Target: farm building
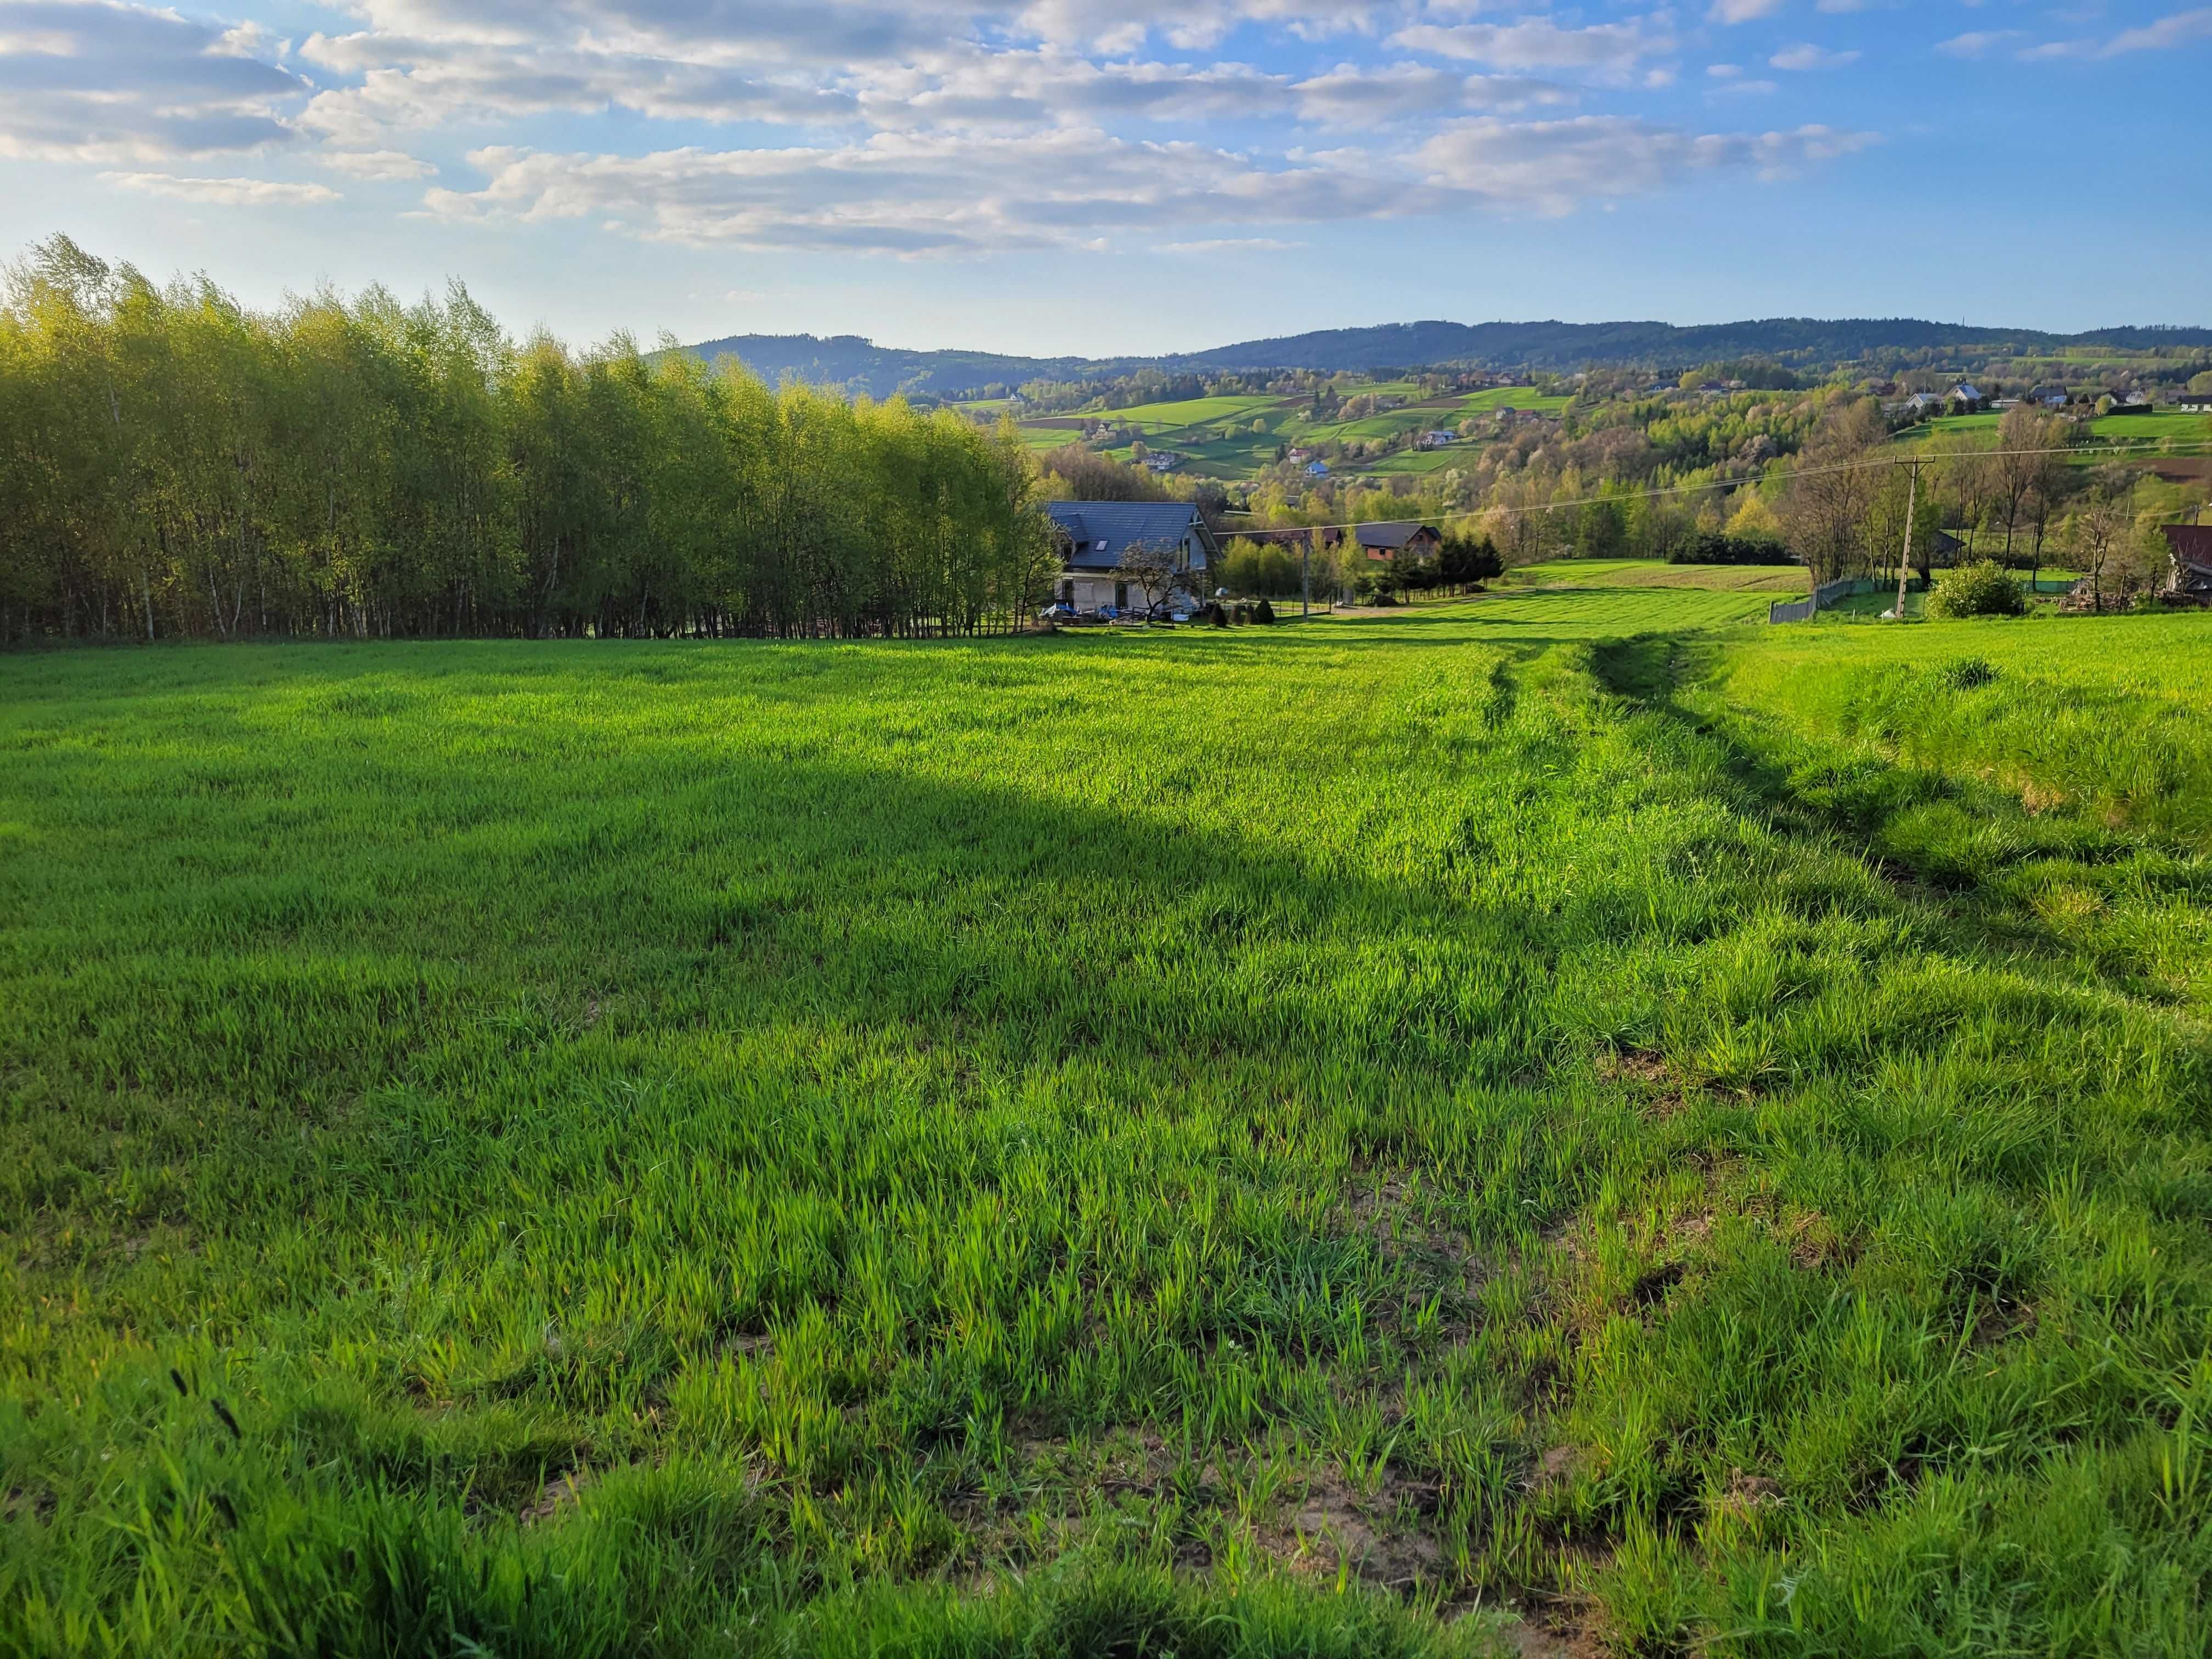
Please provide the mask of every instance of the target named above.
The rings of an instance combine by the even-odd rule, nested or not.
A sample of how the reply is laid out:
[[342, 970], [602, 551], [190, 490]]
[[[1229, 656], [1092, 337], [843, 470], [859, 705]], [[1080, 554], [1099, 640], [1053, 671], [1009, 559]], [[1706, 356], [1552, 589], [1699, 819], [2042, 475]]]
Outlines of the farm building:
[[1980, 390], [1972, 383], [1961, 382], [1952, 386], [1945, 395], [1946, 402], [1958, 406], [1963, 413], [1972, 413], [1979, 410], [1985, 400]]
[[1459, 434], [1455, 431], [1439, 429], [1427, 431], [1420, 434], [1419, 443], [1421, 447], [1430, 449], [1447, 447], [1457, 442]]
[[1164, 550], [1188, 580], [1179, 582], [1176, 600], [1194, 602], [1204, 588], [1203, 574], [1219, 551], [1218, 541], [1196, 507], [1189, 503], [1055, 501], [1047, 507], [1060, 541], [1063, 568], [1056, 595], [1059, 602], [1082, 612], [1141, 605], [1146, 596], [1115, 574], [1125, 556], [1138, 548]]
[[2166, 598], [2212, 605], [2212, 526], [2174, 525], [2161, 527], [2170, 548], [2171, 568]]
[[2212, 414], [2212, 392], [2184, 392], [2177, 398], [2176, 408], [2181, 413]]
[[1403, 523], [1375, 523], [1360, 525], [1356, 532], [1358, 545], [1370, 561], [1389, 561], [1402, 556], [1419, 557], [1435, 556], [1441, 545], [1441, 534], [1431, 526]]
[[2034, 386], [2028, 395], [2029, 401], [2049, 409], [2063, 408], [2069, 401], [2069, 394], [2063, 386], [2047, 385]]

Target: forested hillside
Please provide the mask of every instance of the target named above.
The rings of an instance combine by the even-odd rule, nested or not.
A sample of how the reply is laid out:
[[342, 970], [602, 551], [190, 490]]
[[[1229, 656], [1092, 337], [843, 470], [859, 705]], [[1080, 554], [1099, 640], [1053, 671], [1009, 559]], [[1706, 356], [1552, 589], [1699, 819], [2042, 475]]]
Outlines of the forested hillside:
[[1042, 594], [1049, 532], [1025, 499], [1026, 462], [1017, 448], [963, 418], [785, 388], [673, 353], [649, 362], [624, 343], [581, 355], [543, 337], [517, 344], [462, 290], [409, 307], [374, 288], [350, 303], [327, 293], [259, 315], [204, 282], [162, 289], [56, 238], [17, 269], [0, 317], [0, 637], [799, 635], [985, 631], [1024, 614]]
[[2132, 353], [2212, 347], [2212, 327], [2118, 327], [2075, 335], [1904, 319], [1775, 319], [1689, 327], [1650, 321], [1573, 324], [1553, 321], [1470, 325], [1437, 321], [1330, 330], [1151, 357], [1018, 357], [964, 350], [922, 351], [882, 347], [859, 337], [740, 335], [703, 343], [688, 349], [708, 362], [733, 357], [770, 384], [789, 379], [882, 397], [899, 392], [952, 398], [994, 386], [1109, 379], [1150, 368], [1166, 374], [1273, 369], [1358, 373], [1436, 365], [1564, 371], [1615, 365], [1671, 370], [1734, 358], [1765, 358], [1820, 370], [1847, 363], [1941, 359], [1964, 374], [1996, 359], [2093, 350]]

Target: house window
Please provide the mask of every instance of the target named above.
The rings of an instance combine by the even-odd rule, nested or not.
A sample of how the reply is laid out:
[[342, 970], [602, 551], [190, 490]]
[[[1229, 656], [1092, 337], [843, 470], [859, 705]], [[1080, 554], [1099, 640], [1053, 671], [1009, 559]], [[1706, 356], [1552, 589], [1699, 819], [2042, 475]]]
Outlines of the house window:
[[1109, 550], [1109, 544], [1108, 541], [1102, 539], [1095, 543], [1095, 551], [1103, 554]]
[[1117, 609], [1127, 607], [1128, 603], [1128, 585], [1124, 582], [1116, 582], [1115, 591], [1115, 604]]
[[1075, 583], [1072, 580], [1063, 580], [1060, 585], [1060, 603], [1072, 608], [1075, 600]]

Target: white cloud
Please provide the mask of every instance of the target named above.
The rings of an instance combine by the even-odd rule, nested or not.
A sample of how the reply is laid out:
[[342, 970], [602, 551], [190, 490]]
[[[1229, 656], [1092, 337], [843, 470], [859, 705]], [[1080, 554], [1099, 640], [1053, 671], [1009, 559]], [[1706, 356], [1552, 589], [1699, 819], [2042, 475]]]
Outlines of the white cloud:
[[104, 172], [98, 175], [100, 180], [121, 188], [200, 204], [227, 206], [295, 206], [321, 204], [342, 199], [338, 192], [321, 184], [285, 182], [245, 178], [182, 177], [149, 172]]
[[1565, 69], [1626, 71], [1646, 58], [1672, 52], [1675, 43], [1668, 36], [1647, 34], [1638, 21], [1564, 29], [1545, 19], [1529, 18], [1511, 24], [1415, 25], [1390, 36], [1391, 43], [1403, 48], [1512, 70]]
[[[489, 222], [560, 221], [651, 241], [915, 256], [1046, 248], [1274, 252], [1297, 227], [1472, 211], [1552, 213], [1656, 189], [1703, 169], [1792, 167], [1863, 142], [1839, 135], [1697, 135], [1616, 113], [1558, 119], [1571, 110], [1671, 84], [1680, 71], [1674, 9], [1598, 23], [1491, 0], [347, 0], [347, 27], [292, 44], [256, 21], [201, 21], [125, 0], [0, 0], [0, 155], [96, 162], [114, 187], [209, 204], [301, 206], [340, 199], [330, 185], [250, 179], [188, 158], [285, 146], [339, 176], [383, 184], [436, 178], [421, 199], [425, 215]], [[1775, 0], [1720, 0], [1731, 21], [1772, 12]], [[1771, 88], [1716, 64], [1706, 78], [1745, 92]], [[448, 154], [466, 145], [482, 181], [462, 187]], [[1328, 44], [1327, 55], [1283, 50], [1290, 39]], [[639, 123], [669, 123], [670, 137], [637, 137]], [[526, 148], [518, 134], [562, 136]]]
[[1056, 246], [1139, 254], [1175, 226], [1204, 227], [1210, 234], [1176, 243], [1247, 241], [1233, 229], [1249, 226], [1261, 240], [1276, 227], [1350, 222], [1480, 210], [1560, 214], [1584, 202], [1654, 192], [1692, 172], [1734, 167], [1774, 174], [1864, 147], [1871, 137], [1817, 127], [1762, 135], [1696, 135], [1620, 116], [1520, 123], [1488, 116], [1458, 122], [1407, 152], [1348, 149], [1298, 153], [1269, 162], [1192, 143], [1139, 143], [1079, 128], [1024, 137], [884, 133], [836, 148], [714, 151], [690, 148], [641, 156], [547, 153], [500, 146], [471, 155], [487, 177], [481, 190], [427, 191], [425, 210], [450, 220], [606, 222], [647, 240], [752, 248], [925, 256]]
[[1771, 15], [1780, 9], [1782, 0], [1715, 0], [1707, 15], [1711, 21], [1726, 25], [1735, 25]]
[[17, 0], [0, 11], [0, 158], [96, 162], [158, 162], [218, 153], [246, 151], [288, 141], [295, 136], [286, 117], [307, 92], [299, 76], [249, 53], [256, 36], [187, 20], [174, 12], [110, 0]]
[[363, 152], [325, 151], [319, 158], [323, 164], [356, 178], [380, 181], [408, 180], [435, 174], [437, 168], [428, 162], [398, 151], [389, 149]]
[[1206, 255], [1224, 252], [1292, 252], [1310, 246], [1309, 242], [1271, 238], [1230, 238], [1161, 244], [1161, 252], [1193, 255]]
[[1858, 61], [1861, 55], [1857, 51], [1831, 52], [1810, 43], [1801, 43], [1779, 51], [1770, 58], [1769, 64], [1772, 68], [1790, 71], [1809, 71], [1844, 67]]
[[1697, 135], [1626, 117], [1597, 116], [1515, 125], [1488, 120], [1464, 124], [1431, 140], [1420, 152], [1432, 183], [1502, 205], [1562, 215], [1583, 202], [1657, 193], [1688, 173], [1747, 168], [1765, 176], [1781, 176], [1810, 162], [1849, 154], [1877, 142], [1872, 135], [1846, 133], [1818, 125], [1759, 135]]
[[857, 94], [857, 107], [872, 125], [887, 130], [933, 126], [1013, 132], [1055, 125], [1095, 125], [1116, 120], [1172, 121], [1186, 127], [1206, 119], [1288, 114], [1292, 104], [1288, 79], [1234, 63], [1200, 66], [1152, 62], [1100, 63], [1054, 48], [993, 52], [967, 47], [922, 58], [910, 67], [875, 71]]
[[2139, 51], [2164, 50], [2212, 37], [2212, 9], [2203, 9], [2172, 15], [2146, 26], [2124, 31], [2105, 45], [2098, 55], [2108, 58]]
[[2074, 39], [2050, 42], [2028, 48], [2018, 54], [2024, 60], [2107, 59], [2139, 52], [2171, 50], [2212, 36], [2212, 7], [2171, 15], [2153, 23], [2124, 31], [2108, 40]]
[[548, 221], [620, 212], [636, 235], [685, 243], [919, 255], [1099, 244], [1110, 249], [1125, 235], [1141, 246], [1158, 228], [1356, 219], [1451, 205], [1448, 198], [1403, 174], [1365, 167], [1359, 153], [1340, 151], [1263, 168], [1231, 152], [1191, 143], [1136, 143], [1096, 131], [1069, 128], [1017, 138], [942, 134], [883, 134], [835, 149], [712, 151], [692, 149], [638, 156], [558, 155], [498, 147], [471, 155], [489, 179], [480, 191], [429, 191], [425, 207], [438, 216]]
[[1982, 57], [1990, 51], [2017, 37], [2018, 31], [2002, 29], [1989, 31], [1967, 32], [1939, 43], [1936, 48], [1937, 52], [1954, 58], [1972, 58]]
[[1521, 76], [1470, 75], [1402, 62], [1370, 70], [1347, 63], [1291, 87], [1301, 118], [1322, 125], [1343, 127], [1371, 126], [1473, 111], [1509, 113], [1533, 106], [1568, 103], [1575, 94], [1552, 82]]
[[859, 107], [852, 95], [796, 80], [763, 80], [732, 68], [583, 51], [354, 34], [335, 37], [317, 34], [302, 46], [301, 56], [320, 68], [361, 77], [359, 85], [322, 91], [306, 106], [301, 123], [343, 143], [368, 148], [393, 133], [550, 112], [587, 115], [622, 107], [653, 118], [716, 122], [832, 123], [853, 119]]

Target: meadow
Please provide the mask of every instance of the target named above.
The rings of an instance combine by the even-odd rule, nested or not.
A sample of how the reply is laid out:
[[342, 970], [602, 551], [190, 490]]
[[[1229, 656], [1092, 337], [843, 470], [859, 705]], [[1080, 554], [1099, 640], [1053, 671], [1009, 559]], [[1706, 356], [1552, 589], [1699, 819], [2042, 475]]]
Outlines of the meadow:
[[[1454, 427], [1467, 416], [1507, 408], [1557, 416], [1572, 400], [1513, 386], [1424, 398], [1422, 387], [1409, 381], [1358, 386], [1358, 393], [1413, 399], [1407, 406], [1351, 421], [1315, 421], [1305, 398], [1261, 394], [1217, 396], [1130, 406], [1091, 416], [1039, 417], [1023, 425], [1024, 437], [1033, 448], [1050, 448], [1073, 441], [1085, 418], [1108, 420], [1139, 432], [1150, 448], [1176, 450], [1197, 476], [1229, 479], [1246, 478], [1273, 462], [1280, 445], [1382, 439], [1439, 427]], [[1378, 473], [1424, 473], [1468, 462], [1466, 449], [1393, 453], [1370, 469]], [[1001, 404], [977, 402], [970, 410], [995, 409]], [[1125, 460], [1131, 452], [1123, 448], [1108, 452]]]
[[[2154, 445], [2168, 441], [2188, 447], [2212, 442], [2212, 417], [2170, 411], [2153, 414], [2100, 416], [2089, 422], [2090, 434], [2100, 445]], [[1994, 445], [2002, 415], [1997, 411], [1971, 415], [1941, 416], [1920, 422], [1896, 434], [1898, 442], [1917, 442], [1931, 437], [1967, 434]], [[2102, 460], [2108, 457], [2091, 457], [2088, 460]]]
[[1294, 627], [901, 643], [507, 642], [85, 651], [0, 659], [0, 1650], [28, 1655], [1664, 1655], [2202, 1653], [2212, 1558], [2212, 872], [2202, 617], [1766, 630], [1755, 586], [1644, 586], [1589, 565], [1567, 584]]

